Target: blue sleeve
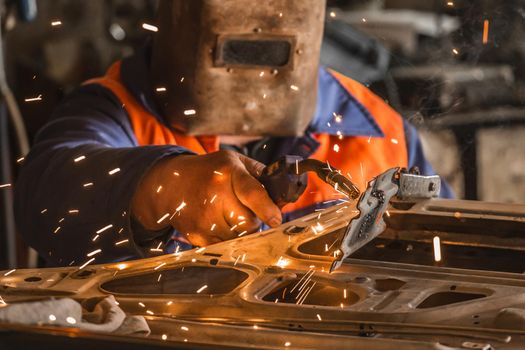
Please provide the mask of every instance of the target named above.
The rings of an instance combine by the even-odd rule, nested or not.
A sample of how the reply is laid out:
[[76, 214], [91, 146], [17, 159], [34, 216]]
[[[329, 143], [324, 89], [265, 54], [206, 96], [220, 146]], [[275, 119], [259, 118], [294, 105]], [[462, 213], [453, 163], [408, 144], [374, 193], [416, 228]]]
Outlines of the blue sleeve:
[[[127, 114], [118, 100], [109, 90], [97, 85], [89, 85], [80, 88], [66, 99], [54, 113], [51, 119], [38, 134], [33, 147], [26, 159], [15, 187], [15, 212], [18, 229], [27, 243], [38, 251], [49, 265], [62, 266], [71, 264], [80, 265], [92, 258], [94, 263], [110, 262], [145, 255], [131, 227], [130, 205], [134, 192], [142, 177], [155, 162], [164, 157], [190, 152], [183, 148], [175, 146], [153, 146], [139, 147], [131, 127]], [[88, 258], [87, 253], [102, 250]]]
[[[409, 168], [416, 166], [419, 168], [422, 175], [432, 175], [436, 174], [430, 163], [427, 160], [424, 154], [421, 142], [418, 134], [416, 128], [406, 121], [404, 121], [404, 126], [406, 138], [408, 154], [408, 164]], [[455, 196], [452, 190], [447, 182], [442, 178], [441, 181], [441, 190], [440, 197], [445, 198], [454, 198]]]

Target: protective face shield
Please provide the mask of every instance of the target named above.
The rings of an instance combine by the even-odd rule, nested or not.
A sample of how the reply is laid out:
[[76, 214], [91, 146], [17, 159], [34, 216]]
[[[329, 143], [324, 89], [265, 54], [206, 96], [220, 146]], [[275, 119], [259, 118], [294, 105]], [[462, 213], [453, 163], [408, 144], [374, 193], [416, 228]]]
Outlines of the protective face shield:
[[159, 30], [155, 35], [151, 64], [154, 88], [164, 87], [167, 91], [155, 93], [159, 107], [173, 127], [190, 135], [254, 135], [289, 136], [302, 135], [314, 115], [316, 104], [318, 68], [325, 13], [325, 0], [161, 0], [159, 7]]

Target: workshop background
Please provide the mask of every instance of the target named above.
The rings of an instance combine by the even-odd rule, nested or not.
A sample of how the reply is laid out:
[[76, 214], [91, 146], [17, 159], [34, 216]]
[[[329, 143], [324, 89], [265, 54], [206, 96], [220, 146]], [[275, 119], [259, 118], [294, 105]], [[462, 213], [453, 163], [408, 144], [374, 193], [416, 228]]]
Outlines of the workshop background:
[[[437, 172], [451, 184], [458, 198], [503, 202], [524, 202], [525, 188], [525, 76], [525, 0], [492, 1], [488, 0], [423, 1], [413, 0], [329, 0], [322, 56], [322, 63], [367, 85], [399, 111], [420, 130], [426, 153]], [[101, 75], [113, 61], [131, 54], [153, 33], [142, 26], [153, 22], [156, 0], [39, 0], [35, 1], [0, 1], [4, 64], [8, 82], [25, 123], [30, 142], [63, 96], [87, 79]], [[0, 184], [12, 184], [16, 178], [18, 163], [24, 152], [24, 142], [8, 117], [7, 110], [12, 113], [14, 101], [4, 97], [0, 105], [0, 149], [1, 163]], [[17, 238], [12, 215], [12, 192], [7, 185], [0, 190], [0, 270], [9, 266], [26, 266], [28, 248]], [[0, 87], [5, 96], [9, 91], [0, 72]]]

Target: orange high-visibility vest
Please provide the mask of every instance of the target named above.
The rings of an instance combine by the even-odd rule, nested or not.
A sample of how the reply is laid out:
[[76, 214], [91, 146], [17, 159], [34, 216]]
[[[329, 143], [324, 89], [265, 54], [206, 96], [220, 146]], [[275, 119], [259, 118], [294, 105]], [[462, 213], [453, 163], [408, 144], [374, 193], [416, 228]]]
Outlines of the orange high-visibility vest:
[[[374, 177], [392, 167], [408, 167], [408, 158], [403, 121], [400, 115], [381, 99], [361, 84], [347, 77], [332, 71], [331, 73], [348, 92], [369, 111], [384, 134], [384, 138], [363, 136], [341, 136], [322, 133], [314, 134], [315, 139], [320, 143], [320, 147], [310, 157], [323, 161], [340, 170], [346, 175], [363, 191], [366, 187], [366, 183]], [[120, 78], [120, 62], [115, 62], [104, 77], [89, 80], [84, 84], [99, 84], [110, 90], [122, 103], [129, 117], [137, 141], [140, 146], [153, 145], [177, 145], [188, 149], [198, 154], [204, 154], [218, 151], [220, 141], [217, 136], [188, 136], [173, 130], [164, 125], [141, 105], [126, 88]], [[314, 175], [309, 175], [309, 183], [303, 196], [295, 203], [288, 204], [283, 208], [283, 212], [288, 213], [309, 207], [313, 205], [342, 198], [342, 195]]]

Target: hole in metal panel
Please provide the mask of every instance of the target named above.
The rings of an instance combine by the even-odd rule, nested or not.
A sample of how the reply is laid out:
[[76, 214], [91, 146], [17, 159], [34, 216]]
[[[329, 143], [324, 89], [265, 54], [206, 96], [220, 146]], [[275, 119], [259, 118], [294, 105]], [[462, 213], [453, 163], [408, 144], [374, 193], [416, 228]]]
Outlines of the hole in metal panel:
[[433, 294], [429, 296], [415, 308], [419, 309], [423, 309], [437, 307], [478, 299], [485, 297], [487, 295], [476, 293], [471, 293], [455, 292], [448, 291], [444, 292], [438, 292]]
[[198, 289], [201, 295], [221, 294], [225, 294], [232, 291], [248, 278], [248, 274], [237, 269], [196, 266], [184, 266], [186, 267], [162, 271], [162, 279], [158, 280], [158, 271], [120, 278], [104, 283], [101, 288], [111, 293], [141, 295], [163, 295], [186, 294], [197, 294]]

